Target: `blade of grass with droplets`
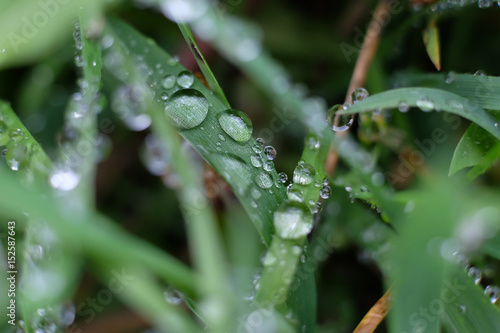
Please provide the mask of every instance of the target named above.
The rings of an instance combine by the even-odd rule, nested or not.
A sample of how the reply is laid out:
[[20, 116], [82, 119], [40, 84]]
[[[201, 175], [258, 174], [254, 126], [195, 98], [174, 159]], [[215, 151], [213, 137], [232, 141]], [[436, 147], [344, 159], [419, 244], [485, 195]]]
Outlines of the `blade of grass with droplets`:
[[496, 332], [500, 331], [500, 310], [497, 305], [491, 304], [481, 285], [475, 285], [473, 279], [467, 276], [466, 272], [462, 268], [457, 267], [449, 277], [446, 281], [442, 293], [443, 297], [441, 299], [444, 303], [445, 307], [444, 322], [449, 331], [460, 332]]
[[187, 24], [178, 24], [179, 28], [181, 32], [196, 60], [200, 69], [201, 70], [211, 89], [218, 98], [224, 103], [227, 108], [230, 108], [230, 104], [227, 100], [223, 91], [210, 68], [204, 57], [200, 51], [189, 27]]
[[386, 109], [397, 108], [402, 102], [413, 107], [419, 107], [427, 111], [436, 110], [449, 112], [463, 117], [477, 124], [486, 130], [498, 139], [500, 139], [500, 127], [494, 125], [498, 122], [494, 117], [485, 111], [479, 106], [467, 99], [458, 95], [442, 90], [427, 88], [400, 88], [383, 92], [378, 94], [372, 95], [356, 104], [352, 106], [347, 110], [338, 112], [341, 114], [352, 114], [362, 112], [367, 112], [379, 109]]
[[407, 73], [399, 75], [395, 81], [398, 86], [420, 86], [434, 88], [447, 91], [461, 96], [468, 99], [482, 108], [489, 110], [500, 110], [500, 77], [465, 74], [459, 74], [450, 72], [447, 74], [411, 74]]
[[[168, 96], [164, 106], [168, 109], [165, 118], [178, 125], [178, 131], [208, 163], [212, 165], [231, 187], [249, 215], [266, 244], [270, 244], [273, 231], [272, 214], [285, 197], [285, 188], [278, 182], [278, 175], [274, 168], [269, 172], [253, 165], [251, 160], [252, 156], [262, 162], [267, 160], [262, 148], [251, 136], [251, 129], [245, 125], [251, 123], [247, 116], [241, 113], [227, 112], [227, 107], [200, 82], [196, 79], [162, 49], [126, 24], [116, 19], [110, 18], [108, 22], [110, 30], [107, 34], [114, 37], [115, 43], [106, 51], [110, 66], [106, 68], [119, 79], [126, 70], [120, 66], [141, 66], [148, 74], [145, 80], [157, 101], [162, 101], [162, 96]], [[188, 89], [175, 83], [180, 74], [190, 77]], [[165, 89], [164, 78], [174, 78], [174, 84]], [[129, 59], [134, 61], [125, 65], [127, 59], [123, 59], [123, 49], [130, 53]], [[115, 68], [112, 64], [113, 59], [123, 62]], [[190, 105], [183, 105], [183, 100], [188, 101]], [[194, 110], [192, 114], [186, 110]]]

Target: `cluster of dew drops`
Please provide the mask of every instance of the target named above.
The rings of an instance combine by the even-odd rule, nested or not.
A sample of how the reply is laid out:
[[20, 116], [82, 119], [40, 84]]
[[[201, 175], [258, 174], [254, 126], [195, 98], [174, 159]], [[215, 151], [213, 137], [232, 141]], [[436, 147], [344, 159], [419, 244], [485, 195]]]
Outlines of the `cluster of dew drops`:
[[[467, 258], [463, 255], [459, 253], [455, 253], [456, 258], [459, 263], [463, 266], [467, 273], [469, 277], [473, 279], [473, 280], [476, 285], [480, 285], [483, 279], [483, 271], [477, 267], [470, 264]], [[484, 293], [486, 297], [488, 297], [489, 301], [493, 304], [497, 302], [500, 298], [500, 288], [493, 284], [488, 284], [484, 289]]]
[[[30, 331], [36, 333], [55, 333], [59, 332], [61, 327], [70, 327], [74, 322], [76, 315], [76, 306], [71, 302], [67, 302], [59, 308], [54, 308], [50, 305], [44, 308], [38, 308], [30, 326]], [[27, 329], [27, 324], [22, 318], [12, 332], [13, 333], [24, 333]]]
[[[430, 10], [434, 12], [441, 12], [447, 10], [454, 9], [458, 9], [465, 6], [472, 5], [477, 5], [478, 8], [485, 9], [490, 8], [494, 6], [500, 6], [500, 1], [484, 0], [448, 0], [446, 1], [441, 1], [430, 6]], [[419, 4], [413, 6], [413, 10], [420, 10], [424, 7]]]

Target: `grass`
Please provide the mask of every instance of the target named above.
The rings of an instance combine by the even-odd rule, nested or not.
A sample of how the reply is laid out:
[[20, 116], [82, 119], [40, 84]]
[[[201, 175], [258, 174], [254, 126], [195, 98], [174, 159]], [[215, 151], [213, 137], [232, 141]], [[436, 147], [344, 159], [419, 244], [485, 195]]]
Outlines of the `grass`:
[[[4, 332], [181, 332], [489, 332], [500, 331], [498, 168], [500, 130], [498, 126], [498, 77], [480, 71], [470, 76], [465, 69], [472, 61], [494, 73], [499, 65], [483, 55], [493, 50], [493, 37], [458, 60], [449, 60], [448, 54], [471, 42], [469, 32], [451, 33], [454, 20], [475, 30], [474, 21], [492, 22], [493, 8], [477, 12], [472, 5], [433, 4], [415, 12], [405, 3], [400, 10], [385, 3], [331, 4], [330, 13], [341, 9], [345, 16], [332, 37], [328, 30], [332, 19], [310, 5], [295, 3], [291, 8], [280, 2], [263, 5], [252, 21], [223, 1], [218, 7], [200, 0], [189, 11], [181, 11], [176, 0], [135, 2], [53, 4], [49, 9], [35, 2], [0, 4], [0, 69], [0, 141], [6, 162], [0, 165], [0, 229], [4, 267], [17, 271], [15, 295], [5, 292], [0, 301], [5, 308], [15, 300], [15, 316], [0, 323]], [[369, 33], [353, 37], [357, 64], [346, 53], [345, 35], [366, 25]], [[354, 119], [346, 131], [332, 131], [333, 118], [340, 115]], [[351, 99], [351, 90], [364, 86], [373, 94]], [[405, 38], [412, 42], [404, 56], [394, 51], [394, 45], [404, 50]], [[0, 290], [12, 288], [3, 269]], [[289, 35], [303, 24], [313, 33]], [[373, 31], [385, 10], [391, 19]], [[451, 72], [436, 75], [432, 63]], [[348, 97], [342, 108], [335, 106], [346, 92]], [[368, 7], [376, 8], [373, 16], [367, 15]], [[37, 32], [26, 35], [32, 23]], [[362, 21], [349, 8], [361, 12]]]

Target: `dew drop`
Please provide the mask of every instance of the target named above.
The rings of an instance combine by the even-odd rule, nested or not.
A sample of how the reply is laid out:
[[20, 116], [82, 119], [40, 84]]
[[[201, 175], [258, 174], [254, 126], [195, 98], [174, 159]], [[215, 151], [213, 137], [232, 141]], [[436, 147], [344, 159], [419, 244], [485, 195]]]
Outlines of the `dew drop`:
[[293, 184], [294, 183], [289, 183], [291, 184], [287, 185], [286, 189], [287, 195], [289, 194], [292, 188]]
[[416, 104], [422, 111], [427, 112], [432, 111], [434, 108], [434, 104], [430, 99], [426, 97], [422, 97], [422, 98], [417, 99]]
[[288, 179], [288, 177], [286, 173], [282, 172], [281, 171], [278, 175], [279, 177], [279, 181], [284, 184]]
[[352, 103], [355, 104], [363, 100], [369, 96], [369, 95], [368, 91], [364, 88], [356, 88], [352, 93], [351, 95]]
[[188, 71], [183, 71], [179, 73], [177, 77], [177, 83], [180, 87], [184, 88], [188, 88], [192, 86], [194, 82], [194, 78], [193, 74]]
[[262, 159], [260, 155], [253, 155], [250, 157], [251, 163], [254, 167], [260, 168], [262, 165]]
[[337, 124], [336, 121], [337, 111], [346, 110], [343, 105], [338, 104], [331, 107], [328, 111], [327, 120], [329, 125], [331, 126], [334, 131], [338, 132], [342, 132], [348, 130], [352, 125], [354, 120], [353, 116], [348, 114], [346, 115], [341, 115], [339, 118]]
[[116, 112], [122, 121], [131, 129], [137, 131], [141, 131], [149, 127], [151, 123], [151, 118], [146, 112], [147, 108], [146, 104], [148, 96], [146, 90], [139, 86], [122, 86], [115, 91], [111, 105], [112, 109]]
[[251, 195], [253, 199], [257, 200], [261, 197], [261, 193], [258, 189], [257, 187], [252, 187], [251, 190]]
[[321, 198], [326, 199], [328, 199], [330, 197], [331, 193], [331, 188], [327, 185], [325, 185], [321, 188], [320, 193]]
[[484, 293], [485, 295], [490, 298], [490, 301], [492, 304], [497, 302], [500, 296], [500, 290], [498, 286], [490, 285], [489, 285], [485, 288]]
[[455, 78], [456, 78], [456, 74], [454, 72], [450, 71], [447, 75], [447, 76], [445, 80], [446, 85], [447, 84], [452, 84], [450, 83], [454, 82]]
[[280, 206], [274, 214], [274, 226], [278, 235], [284, 239], [298, 239], [307, 235], [312, 230], [313, 224], [312, 214], [309, 209], [300, 203], [294, 202], [286, 202]]
[[498, 127], [498, 123], [494, 123], [494, 127]]
[[[477, 70], [474, 74], [474, 76], [486, 76], [486, 73], [482, 70]], [[479, 2], [490, 3], [492, 2], [490, 1], [483, 1], [479, 0]]]
[[408, 112], [409, 108], [409, 106], [407, 102], [403, 101], [402, 101], [400, 102], [399, 102], [398, 106], [398, 110], [403, 113], [404, 113]]
[[266, 156], [268, 160], [272, 160], [276, 157], [277, 153], [274, 147], [270, 146], [266, 146], [264, 149], [264, 153]]
[[0, 120], [0, 146], [5, 146], [10, 141], [10, 137], [8, 129], [8, 125], [4, 122]]
[[313, 180], [316, 173], [316, 172], [313, 166], [309, 164], [305, 163], [298, 165], [295, 169], [293, 175], [293, 182], [302, 185], [306, 185], [311, 184]]
[[307, 145], [310, 150], [316, 150], [320, 148], [320, 143], [318, 139], [314, 134], [310, 134], [306, 139], [306, 141]]
[[202, 93], [193, 89], [183, 89], [177, 91], [167, 100], [165, 108], [167, 117], [173, 125], [180, 129], [191, 129], [201, 124], [208, 114], [209, 104], [208, 102]]
[[167, 89], [170, 89], [174, 87], [176, 83], [177, 80], [175, 76], [171, 74], [169, 74], [164, 77], [162, 81], [162, 86]]
[[11, 140], [16, 143], [18, 143], [23, 139], [24, 135], [23, 131], [20, 129], [11, 129], [9, 132], [10, 140]]
[[27, 146], [21, 143], [17, 143], [8, 148], [6, 155], [6, 162], [10, 168], [14, 171], [18, 171], [24, 167], [28, 163], [29, 159], [29, 151]]
[[477, 268], [473, 266], [471, 266], [468, 271], [468, 276], [473, 278], [476, 285], [479, 285], [482, 279], [482, 271]]
[[268, 173], [261, 173], [256, 176], [255, 180], [257, 184], [260, 188], [265, 189], [269, 188], [273, 185], [273, 181], [271, 177]]
[[273, 170], [274, 166], [273, 162], [269, 161], [265, 161], [267, 162], [264, 162], [263, 167], [264, 170], [269, 172]]
[[252, 135], [253, 127], [252, 123], [248, 116], [244, 112], [237, 110], [233, 109], [229, 109], [224, 111], [217, 114], [217, 117], [220, 125], [224, 132], [230, 136], [234, 140], [240, 143], [244, 143], [248, 141]]
[[173, 305], [178, 305], [182, 303], [183, 299], [183, 295], [177, 290], [171, 287], [168, 287], [164, 292], [164, 297], [167, 302]]

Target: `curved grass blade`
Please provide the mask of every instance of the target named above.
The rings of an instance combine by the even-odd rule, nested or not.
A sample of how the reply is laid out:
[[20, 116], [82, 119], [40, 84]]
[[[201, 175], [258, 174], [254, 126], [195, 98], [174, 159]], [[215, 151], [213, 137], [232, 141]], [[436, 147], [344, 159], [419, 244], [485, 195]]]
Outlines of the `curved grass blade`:
[[483, 110], [482, 108], [463, 97], [441, 90], [429, 88], [419, 88], [401, 88], [388, 91], [373, 95], [354, 105], [347, 110], [339, 112], [341, 114], [351, 114], [361, 112], [368, 112], [377, 109], [384, 109], [397, 108], [399, 104], [403, 102], [412, 107], [418, 107], [426, 111], [436, 110], [449, 112], [463, 117], [477, 124], [486, 130], [498, 139], [500, 139], [500, 127], [497, 120], [491, 115]]
[[479, 162], [479, 163], [472, 168], [467, 174], [467, 179], [472, 180], [476, 178], [487, 171], [491, 166], [498, 162], [500, 155], [500, 142], [496, 142], [493, 147], [489, 150]]
[[224, 103], [226, 107], [230, 108], [230, 104], [227, 100], [223, 91], [210, 68], [204, 57], [200, 51], [190, 29], [188, 25], [183, 23], [179, 23], [178, 25], [181, 32], [196, 60], [198, 65], [214, 94]]
[[[270, 244], [273, 231], [272, 214], [285, 197], [285, 187], [278, 182], [278, 175], [273, 167], [269, 173], [261, 168], [262, 163], [267, 160], [262, 148], [252, 137], [246, 136], [241, 140], [231, 129], [222, 117], [227, 107], [200, 82], [189, 73], [168, 54], [151, 41], [147, 39], [128, 25], [116, 19], [109, 18], [106, 35], [113, 37], [115, 42], [107, 51], [106, 57], [109, 61], [108, 70], [127, 85], [141, 84], [152, 94], [154, 99], [165, 107], [170, 104], [168, 117], [179, 125], [178, 131], [225, 180], [229, 184], [249, 215], [266, 244]], [[181, 75], [191, 76], [190, 87], [183, 91], [181, 85], [165, 86], [164, 81], [167, 77], [177, 79]], [[181, 96], [185, 92], [199, 98], [188, 98], [194, 103], [189, 107], [182, 107], [175, 103], [171, 104], [173, 93], [178, 90], [177, 96]], [[139, 83], [127, 77], [128, 73], [133, 73], [137, 67], [146, 74]], [[188, 121], [190, 111], [202, 116], [197, 119], [201, 123], [193, 124]], [[262, 161], [257, 168], [252, 162], [256, 159]], [[128, 51], [130, 60], [124, 59], [123, 53]], [[112, 59], [116, 60], [118, 66], [112, 64]], [[239, 142], [230, 135], [235, 135]], [[161, 98], [167, 96], [166, 101]]]
[[450, 176], [464, 168], [478, 165], [499, 140], [479, 126], [473, 123], [471, 124], [462, 137], [454, 151], [452, 160], [450, 165], [449, 174]]
[[400, 86], [422, 86], [440, 89], [456, 94], [468, 99], [482, 108], [489, 110], [500, 110], [500, 77], [480, 75], [462, 74], [458, 74], [450, 71], [448, 74], [411, 74], [407, 73], [401, 74], [401, 79], [396, 79], [396, 83]]

